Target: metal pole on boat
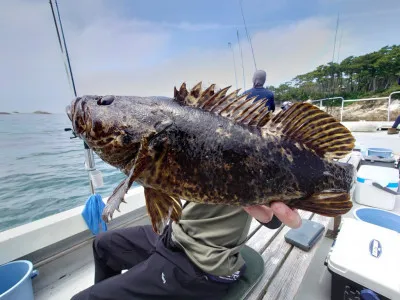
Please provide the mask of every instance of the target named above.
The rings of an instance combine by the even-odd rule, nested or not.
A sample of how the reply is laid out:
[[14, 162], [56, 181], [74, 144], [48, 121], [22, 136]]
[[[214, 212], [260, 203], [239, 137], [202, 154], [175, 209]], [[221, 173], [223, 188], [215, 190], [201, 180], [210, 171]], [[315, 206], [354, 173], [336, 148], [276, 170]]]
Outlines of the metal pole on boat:
[[240, 50], [241, 54], [242, 69], [243, 71], [243, 85], [244, 83], [243, 89], [246, 90], [245, 85], [245, 74], [243, 60], [243, 55], [241, 46], [239, 36], [239, 32], [237, 28], [237, 37]]
[[[55, 0], [55, 4], [57, 12], [59, 27], [61, 28], [58, 28], [56, 17], [54, 11], [52, 0], [49, 0], [50, 6], [52, 11], [55, 27], [57, 32], [60, 48], [63, 55], [65, 51], [65, 54], [68, 66], [67, 75], [69, 78], [72, 85], [73, 92], [75, 97], [77, 97], [77, 94], [73, 75], [71, 66], [68, 52], [65, 38], [64, 34], [60, 15], [57, 0]], [[94, 159], [93, 152], [88, 146], [85, 142], [83, 142], [84, 148], [85, 154], [84, 152], [85, 158], [85, 170], [90, 171], [95, 170], [95, 163]], [[95, 191], [93, 183], [89, 174], [89, 178], [90, 190], [93, 195]], [[62, 41], [60, 40], [62, 36]], [[61, 31], [61, 36], [60, 34]]]
[[342, 98], [341, 106], [340, 117], [340, 121], [341, 123], [343, 119], [343, 115], [344, 103], [344, 98]]
[[232, 46], [230, 42], [228, 42], [228, 44], [232, 52], [233, 57], [234, 69], [235, 79], [236, 85], [236, 89], [238, 89], [237, 75], [236, 70], [236, 66], [234, 52]]

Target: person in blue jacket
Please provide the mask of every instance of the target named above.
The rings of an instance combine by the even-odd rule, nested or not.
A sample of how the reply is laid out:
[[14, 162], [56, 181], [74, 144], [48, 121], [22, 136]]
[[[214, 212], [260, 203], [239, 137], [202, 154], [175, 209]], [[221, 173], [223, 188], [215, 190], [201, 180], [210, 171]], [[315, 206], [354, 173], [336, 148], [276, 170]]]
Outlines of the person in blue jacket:
[[253, 88], [246, 91], [242, 94], [247, 94], [249, 98], [257, 96], [257, 97], [254, 101], [258, 101], [262, 99], [266, 99], [268, 100], [266, 104], [268, 108], [268, 110], [274, 112], [275, 110], [274, 93], [266, 88], [264, 88], [264, 85], [266, 81], [266, 72], [263, 70], [258, 70], [254, 73], [253, 78]]
[[[397, 134], [397, 128], [400, 124], [400, 115], [398, 115], [398, 116], [393, 124], [391, 128], [388, 128], [387, 134]], [[398, 79], [398, 83], [400, 86], [400, 76]]]

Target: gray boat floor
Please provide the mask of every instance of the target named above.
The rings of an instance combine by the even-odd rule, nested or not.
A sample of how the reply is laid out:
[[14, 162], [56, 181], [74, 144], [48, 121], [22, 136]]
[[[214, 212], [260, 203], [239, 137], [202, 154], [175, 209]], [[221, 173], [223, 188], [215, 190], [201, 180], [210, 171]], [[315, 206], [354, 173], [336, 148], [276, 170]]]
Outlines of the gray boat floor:
[[329, 251], [332, 245], [333, 240], [324, 236], [304, 276], [294, 300], [309, 300], [313, 299], [326, 300], [330, 300], [331, 286], [331, 275], [326, 267], [324, 266], [324, 262]]

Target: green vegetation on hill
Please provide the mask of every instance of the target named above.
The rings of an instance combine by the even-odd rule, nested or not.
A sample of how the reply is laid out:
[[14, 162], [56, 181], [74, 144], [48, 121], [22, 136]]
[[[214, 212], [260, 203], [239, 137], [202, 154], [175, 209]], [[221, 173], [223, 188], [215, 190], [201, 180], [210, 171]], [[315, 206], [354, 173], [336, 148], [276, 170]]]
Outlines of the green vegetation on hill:
[[349, 99], [377, 96], [388, 96], [391, 92], [400, 90], [400, 86], [397, 81], [400, 80], [400, 45], [394, 45], [392, 46], [386, 46], [377, 51], [359, 56], [350, 56], [338, 63], [329, 63], [325, 65], [318, 66], [315, 70], [305, 74], [296, 76], [294, 79], [277, 87], [269, 87], [275, 94], [276, 101], [318, 99], [339, 96]]

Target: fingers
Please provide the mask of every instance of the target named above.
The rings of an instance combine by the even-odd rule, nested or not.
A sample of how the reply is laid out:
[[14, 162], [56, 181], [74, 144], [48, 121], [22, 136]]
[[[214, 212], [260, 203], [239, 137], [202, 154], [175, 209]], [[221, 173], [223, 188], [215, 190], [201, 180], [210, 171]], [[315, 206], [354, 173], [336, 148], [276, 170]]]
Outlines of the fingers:
[[271, 208], [273, 212], [279, 220], [280, 220], [286, 225], [292, 228], [299, 228], [301, 225], [301, 218], [297, 210], [293, 210], [283, 203], [281, 202], [275, 202], [271, 204]]
[[243, 207], [244, 210], [250, 215], [257, 220], [263, 223], [267, 223], [270, 222], [273, 216], [273, 212], [272, 209], [266, 206], [262, 205], [254, 205], [256, 206]]
[[281, 202], [275, 202], [271, 204], [271, 208], [263, 205], [259, 205], [244, 207], [243, 208], [246, 212], [259, 221], [263, 223], [267, 223], [270, 222], [274, 214], [275, 214], [278, 219], [283, 223], [288, 226], [292, 228], [297, 228], [301, 226], [302, 221], [297, 209], [293, 210], [283, 203]]

